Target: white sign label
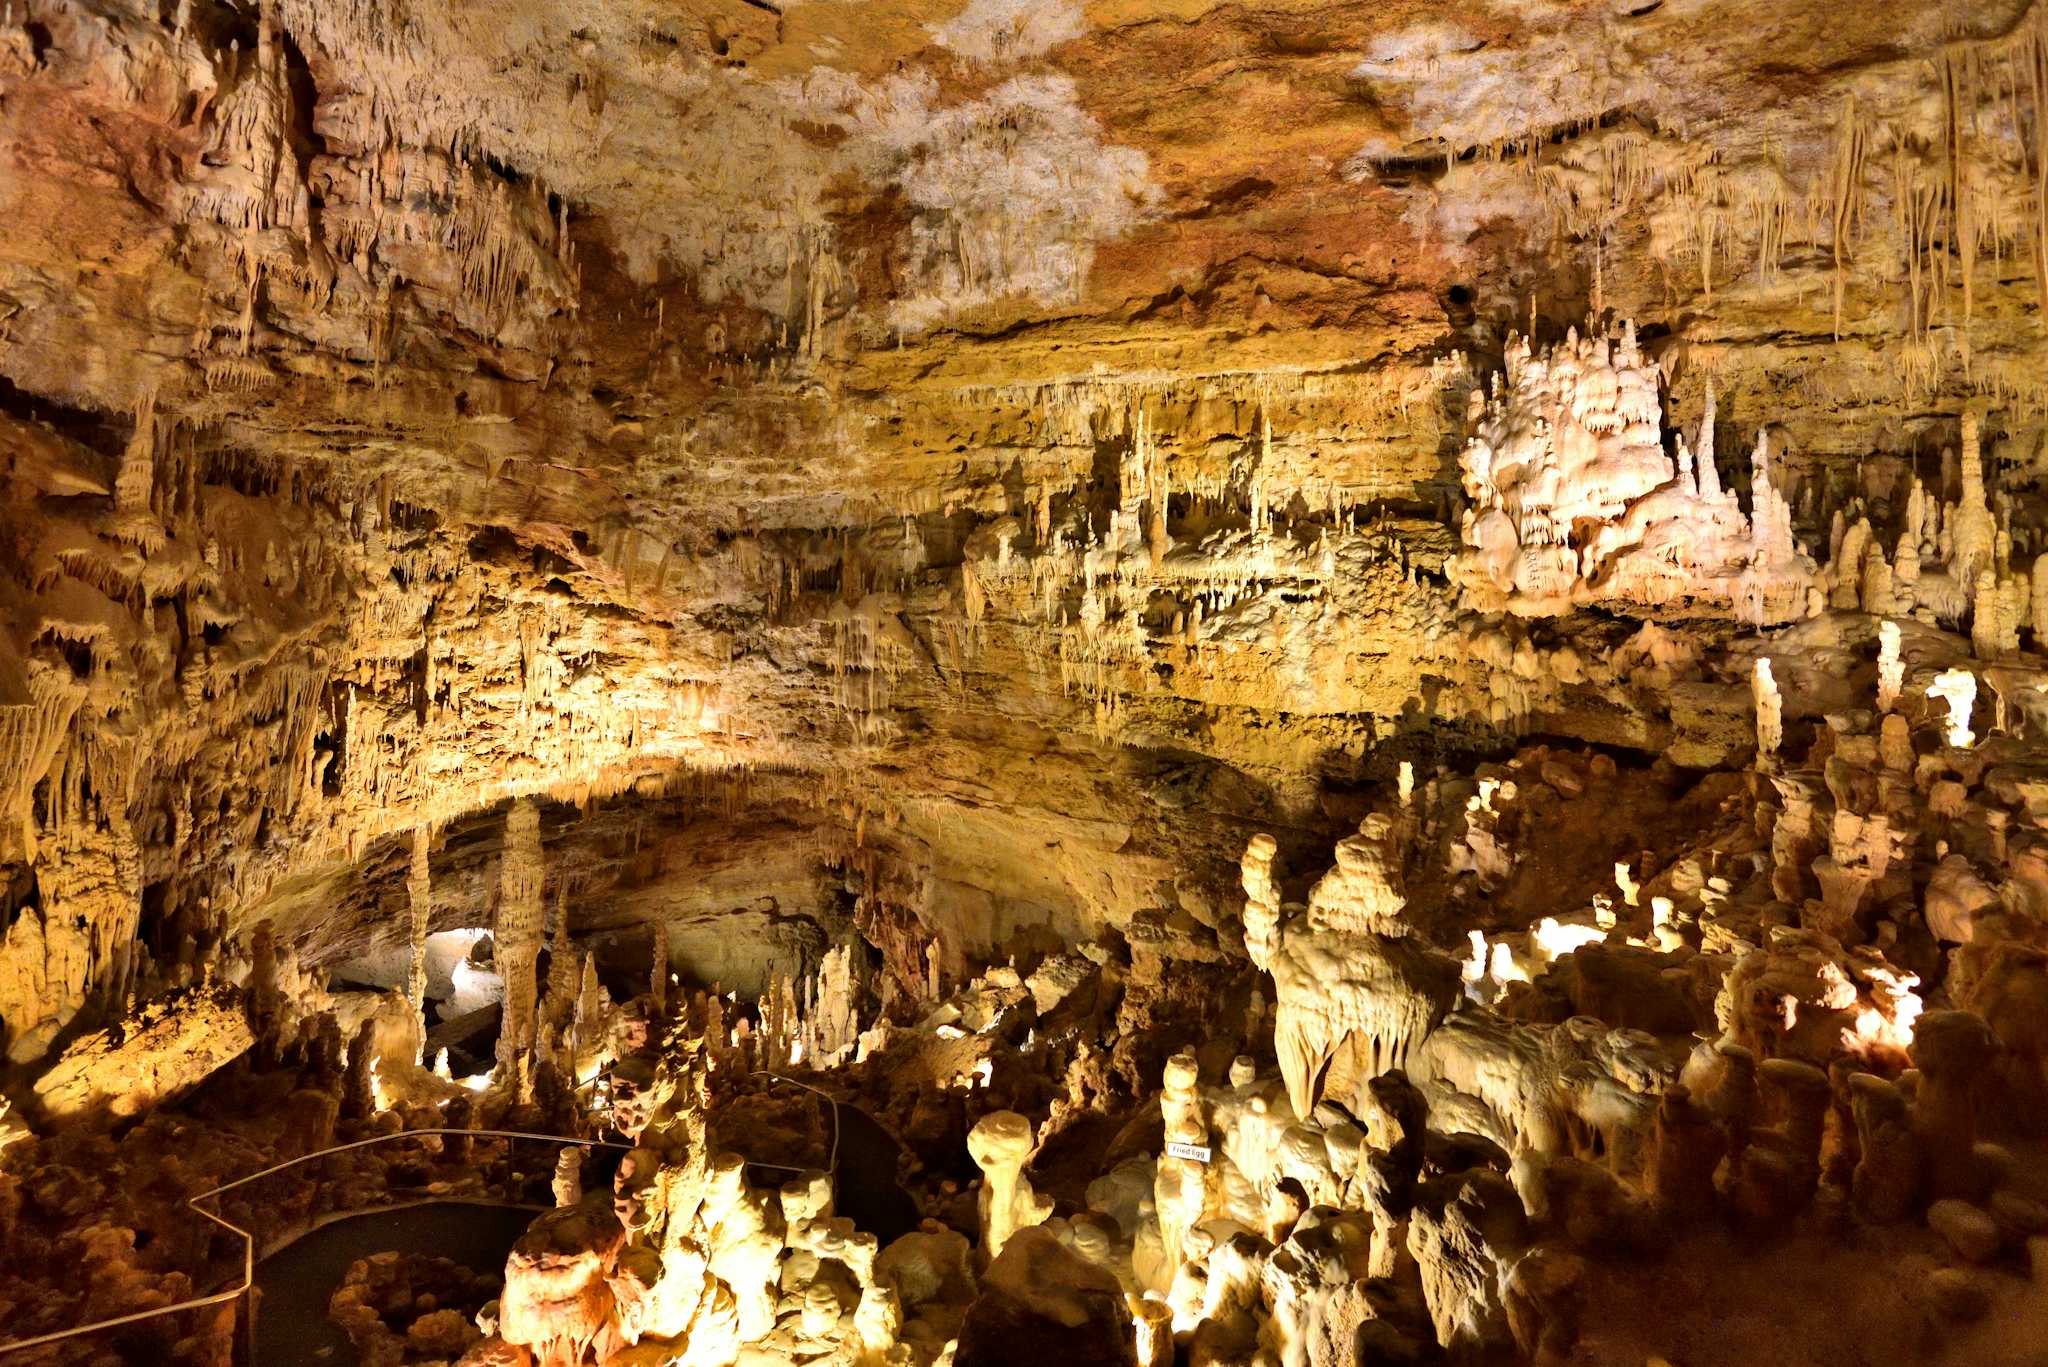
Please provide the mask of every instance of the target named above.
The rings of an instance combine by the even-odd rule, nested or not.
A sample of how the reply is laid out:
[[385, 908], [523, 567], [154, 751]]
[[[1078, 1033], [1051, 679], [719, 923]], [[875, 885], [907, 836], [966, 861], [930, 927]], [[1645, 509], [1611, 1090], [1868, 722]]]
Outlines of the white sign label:
[[1207, 1164], [1211, 1159], [1211, 1150], [1209, 1146], [1170, 1141], [1165, 1146], [1167, 1156]]

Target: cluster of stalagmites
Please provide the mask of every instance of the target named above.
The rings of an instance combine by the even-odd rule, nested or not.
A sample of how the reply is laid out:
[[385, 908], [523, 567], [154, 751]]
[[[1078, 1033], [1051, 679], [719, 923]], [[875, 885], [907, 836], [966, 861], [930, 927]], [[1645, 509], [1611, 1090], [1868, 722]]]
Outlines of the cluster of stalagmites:
[[[1460, 524], [1464, 549], [1448, 566], [1469, 610], [1529, 617], [1555, 617], [1587, 604], [1613, 604], [1639, 610], [1694, 604], [1760, 627], [1798, 621], [1832, 611], [1899, 617], [1969, 631], [1974, 653], [1987, 662], [2019, 653], [2022, 633], [2048, 630], [2048, 586], [2030, 556], [2039, 536], [2011, 494], [1987, 487], [1978, 408], [1961, 416], [1959, 447], [1943, 451], [1937, 483], [1929, 485], [1900, 460], [1872, 460], [1850, 488], [1778, 474], [1762, 431], [1754, 451], [1748, 513], [1716, 471], [1715, 389], [1709, 380], [1704, 411], [1692, 435], [1674, 433], [1666, 455], [1659, 366], [1639, 348], [1632, 323], [1535, 352], [1526, 338], [1510, 340], [1505, 373], [1472, 394], [1471, 435], [1459, 462], [1468, 503]], [[1825, 563], [1818, 565], [1793, 536], [1794, 516], [1828, 528]]]
[[[413, 1004], [396, 991], [353, 1006], [312, 993], [266, 933], [212, 990], [249, 1042], [206, 1086], [258, 1087], [276, 1077], [267, 1138], [227, 1150], [239, 1168], [370, 1132], [479, 1123], [616, 1136], [631, 1147], [607, 1182], [579, 1151], [501, 1178], [556, 1201], [512, 1250], [501, 1291], [471, 1317], [419, 1299], [433, 1269], [371, 1259], [337, 1294], [333, 1312], [373, 1360], [534, 1367], [544, 1364], [992, 1364], [1022, 1362], [1341, 1364], [1433, 1356], [1567, 1363], [1608, 1260], [1649, 1257], [1706, 1221], [1757, 1234], [1920, 1221], [1951, 1264], [1920, 1288], [1932, 1323], [1984, 1313], [2009, 1267], [2048, 1255], [2048, 1213], [2024, 1192], [2013, 1147], [2048, 1092], [2048, 954], [2033, 946], [2048, 905], [2048, 792], [2020, 744], [1971, 711], [1943, 661], [1908, 657], [1879, 669], [1883, 705], [1813, 721], [1788, 656], [1755, 671], [1756, 765], [1721, 777], [1725, 820], [1683, 849], [1621, 863], [1610, 891], [1517, 928], [1447, 942], [1415, 891], [1439, 883], [1496, 896], [1509, 887], [1533, 815], [1575, 822], [1625, 781], [1607, 757], [1538, 748], [1472, 774], [1407, 770], [1297, 904], [1286, 900], [1278, 842], [1256, 836], [1243, 854], [1240, 935], [1256, 988], [1241, 1019], [1177, 1010], [1185, 981], [1248, 979], [1214, 947], [1190, 958], [1169, 929], [985, 973], [907, 1020], [862, 1031], [849, 955], [835, 950], [804, 989], [779, 987], [752, 1012], [715, 993], [656, 991], [616, 1008], [589, 994], [560, 926], [545, 986], [525, 956], [543, 926], [531, 810], [509, 815], [499, 933], [510, 1023], [528, 1018], [482, 1093], [423, 1068]], [[825, 1122], [810, 1120], [804, 1171], [763, 1168], [744, 1080], [811, 1057], [845, 1065], [814, 1076], [850, 1096], [870, 1087], [922, 1161], [954, 1149], [980, 1174], [971, 1190], [935, 1172], [915, 1181], [925, 1223], [885, 1245], [838, 1211]], [[131, 1231], [165, 1224], [160, 1214], [97, 1222], [56, 1137], [7, 1185], [9, 1248], [54, 1252], [42, 1227], [68, 1217], [137, 1306], [179, 1295], [190, 1284], [151, 1274]], [[483, 1139], [446, 1141], [354, 1171], [360, 1195], [411, 1180], [452, 1192], [505, 1157]], [[1091, 1181], [1055, 1180], [1044, 1164], [1121, 1090], [1157, 1128], [1128, 1129]], [[305, 1190], [268, 1219], [315, 1216], [334, 1193]], [[954, 1067], [885, 1104], [890, 1076]], [[164, 1182], [184, 1193], [231, 1174], [214, 1168]], [[219, 1335], [190, 1340], [175, 1357], [207, 1362]], [[166, 1108], [135, 1133], [163, 1145]], [[607, 1102], [598, 1110], [574, 1088], [594, 1078]]]
[[1505, 374], [1471, 395], [1473, 433], [1459, 461], [1469, 505], [1461, 523], [1466, 550], [1453, 564], [1453, 576], [1475, 609], [1545, 617], [1598, 601], [1657, 607], [1689, 600], [1711, 604], [1759, 626], [1806, 617], [1815, 567], [1794, 541], [1791, 509], [1771, 480], [1768, 447], [1760, 437], [1753, 470], [1751, 512], [1746, 516], [1734, 491], [1722, 489], [1715, 461], [1712, 388], [1694, 442], [1678, 435], [1673, 456], [1664, 453], [1660, 369], [1640, 348], [1632, 322], [1608, 334], [1571, 335], [1563, 344], [1534, 354], [1526, 338], [1509, 341]]
[[[890, 682], [908, 671], [961, 667], [1000, 632], [1054, 633], [1062, 686], [1090, 700], [1103, 735], [1119, 730], [1124, 699], [1171, 678], [1174, 691], [1206, 701], [1314, 712], [1395, 711], [1412, 690], [1405, 676], [1392, 697], [1352, 658], [1363, 636], [1398, 634], [1419, 669], [1447, 681], [1430, 705], [1436, 715], [1511, 728], [1553, 715], [1622, 708], [1653, 735], [1660, 723], [1694, 733], [1695, 761], [1727, 759], [1713, 738], [1715, 673], [1704, 643], [1657, 618], [1774, 627], [1856, 610], [1970, 630], [1980, 657], [2012, 656], [2048, 602], [2027, 557], [2034, 534], [2010, 494], [1989, 492], [1975, 413], [1964, 415], [1961, 447], [1924, 486], [1902, 459], [1872, 459], [1854, 489], [1804, 471], [1759, 434], [1742, 494], [1719, 474], [1713, 383], [1696, 426], [1666, 430], [1662, 370], [1625, 323], [1536, 350], [1526, 338], [1510, 341], [1505, 372], [1472, 393], [1458, 549], [1443, 563], [1456, 603], [1420, 584], [1411, 546], [1334, 497], [1327, 507], [1305, 494], [1282, 513], [1271, 488], [1270, 419], [1259, 410], [1260, 438], [1233, 457], [1228, 475], [1180, 489], [1140, 402], [1123, 412], [1088, 410], [1094, 432], [1121, 452], [1107, 516], [1072, 490], [1047, 487], [1027, 496], [1034, 508], [984, 524], [965, 543], [958, 588], [963, 622], [945, 636], [957, 660], [934, 659], [900, 618], [904, 594], [883, 589], [924, 559], [924, 547], [868, 547], [875, 589], [835, 608], [848, 706], [861, 726], [881, 726]], [[1577, 609], [1593, 605], [1645, 622], [1635, 637], [1604, 633]], [[1794, 534], [1794, 521], [1833, 530], [1809, 552]]]
[[[1506, 818], [1540, 786], [1562, 801], [1596, 801], [1616, 770], [1604, 758], [1535, 751], [1489, 777], [1403, 778], [1395, 805], [1368, 816], [1299, 906], [1282, 899], [1271, 838], [1255, 837], [1244, 855], [1244, 949], [1272, 977], [1273, 1012], [1217, 1033], [1252, 1041], [1271, 1028], [1277, 1073], [1246, 1053], [1220, 1066], [1184, 1049], [1161, 1069], [1156, 1144], [1113, 1165], [1076, 1202], [1043, 1192], [1031, 1169], [1107, 1081], [1082, 1046], [1044, 1125], [1013, 1109], [984, 1112], [959, 1137], [982, 1175], [972, 1205], [976, 1244], [935, 1223], [880, 1250], [840, 1222], [834, 1258], [805, 1257], [831, 1199], [822, 1175], [757, 1190], [737, 1156], [706, 1153], [703, 1117], [685, 1102], [721, 1049], [653, 1058], [654, 1099], [616, 1192], [584, 1197], [512, 1260], [506, 1306], [531, 1294], [546, 1313], [506, 1310], [475, 1363], [533, 1359], [619, 1361], [1008, 1363], [1063, 1353], [1088, 1361], [1293, 1364], [1500, 1355], [1569, 1362], [1602, 1261], [1651, 1255], [1705, 1220], [1757, 1234], [1922, 1220], [1951, 1263], [1917, 1288], [1933, 1324], [1981, 1315], [2000, 1292], [1995, 1266], [2048, 1258], [2048, 1214], [2017, 1179], [2015, 1150], [2044, 1088], [2048, 955], [2027, 945], [2048, 887], [2035, 782], [2016, 747], [1955, 745], [1947, 672], [1899, 669], [1884, 709], [1827, 719], [1798, 763], [1786, 758], [1787, 705], [1768, 669], [1757, 691], [1765, 745], [1751, 774], [1730, 783], [1745, 838], [1705, 844], [1663, 868], [1621, 864], [1613, 894], [1449, 954], [1416, 926], [1403, 885], [1446, 849], [1450, 873], [1484, 884], [1512, 869]], [[862, 1053], [1003, 1033], [1005, 1017], [1046, 1023], [1072, 984], [1032, 1010], [1041, 973], [990, 972], [915, 1030], [877, 1031]], [[1940, 978], [1946, 1009], [1922, 1010], [1926, 977]]]
[[[328, 994], [309, 986], [262, 930], [236, 972], [107, 1033], [106, 1048], [91, 1054], [106, 1077], [76, 1079], [78, 1111], [11, 1137], [0, 1172], [0, 1317], [12, 1339], [173, 1304], [206, 1290], [241, 1267], [242, 1244], [193, 1214], [185, 1199], [282, 1162], [342, 1145], [424, 1129], [508, 1128], [574, 1134], [581, 1108], [545, 1067], [533, 1098], [523, 1102], [503, 1088], [474, 1092], [422, 1068], [414, 1020], [396, 994]], [[406, 1142], [358, 1147], [221, 1194], [209, 1208], [252, 1235], [258, 1249], [274, 1247], [328, 1214], [423, 1199], [530, 1202], [547, 1192], [523, 1154], [492, 1138], [430, 1135]], [[475, 1283], [450, 1271], [372, 1259], [337, 1292], [334, 1312], [367, 1361], [399, 1362], [409, 1344], [459, 1352], [474, 1338]], [[235, 1307], [224, 1305], [132, 1326], [50, 1350], [52, 1362], [128, 1360], [224, 1365], [236, 1359]], [[182, 1099], [159, 1105], [117, 1135], [93, 1122], [122, 1115], [108, 1100], [175, 1093]], [[157, 1028], [182, 1021], [177, 1030], [217, 1029], [207, 1049], [155, 1040]], [[426, 1284], [456, 1286], [472, 1300], [465, 1311]]]
[[[1664, 456], [1655, 371], [1626, 332], [1511, 353], [1506, 386], [1476, 402], [1464, 552], [1452, 564], [1470, 612], [1459, 621], [1416, 604], [1412, 569], [1363, 560], [1359, 534], [1280, 528], [1255, 477], [1248, 523], [1178, 540], [1167, 529], [1164, 477], [1139, 414], [1108, 531], [1069, 541], [1045, 509], [1028, 539], [1014, 522], [966, 549], [970, 619], [1003, 594], [1058, 615], [1075, 682], [1113, 698], [1112, 668], [1185, 648], [1184, 663], [1297, 647], [1271, 598], [1313, 587], [1336, 606], [1303, 648], [1343, 636], [1346, 614], [1401, 602], [1478, 681], [1484, 715], [1506, 721], [1580, 686], [1670, 699], [1673, 765], [1756, 757], [1727, 790], [1732, 819], [1675, 857], [1622, 862], [1612, 891], [1508, 929], [1469, 932], [1410, 904], [1409, 890], [1443, 882], [1487, 897], [1514, 879], [1521, 816], [1603, 799], [1617, 771], [1609, 759], [1538, 751], [1472, 775], [1403, 776], [1297, 905], [1285, 901], [1270, 837], [1244, 851], [1242, 919], [1199, 940], [1159, 919], [1024, 971], [998, 965], [942, 1003], [934, 971], [922, 1021], [862, 1031], [860, 967], [846, 943], [742, 1012], [715, 991], [673, 1003], [685, 1027], [657, 1048], [650, 1023], [669, 1020], [666, 948], [639, 1003], [613, 1007], [558, 912], [546, 982], [537, 969], [549, 928], [537, 808], [509, 810], [494, 939], [505, 1020], [495, 1069], [478, 1097], [420, 1056], [431, 834], [414, 832], [407, 993], [348, 1001], [317, 989], [267, 932], [225, 943], [216, 917], [192, 912], [163, 964], [133, 952], [138, 850], [121, 817], [86, 796], [85, 752], [58, 765], [57, 800], [23, 818], [16, 780], [59, 761], [49, 726], [75, 699], [9, 713], [6, 827], [48, 874], [41, 908], [16, 917], [0, 957], [0, 1001], [14, 1058], [38, 1059], [88, 1006], [136, 1002], [119, 1025], [73, 1039], [35, 1088], [44, 1115], [135, 1114], [221, 1074], [299, 1078], [272, 1100], [282, 1126], [244, 1156], [307, 1150], [347, 1133], [494, 1116], [575, 1134], [595, 1123], [578, 1089], [603, 1079], [611, 1128], [635, 1145], [608, 1187], [571, 1162], [552, 1173], [558, 1205], [515, 1249], [500, 1297], [458, 1335], [441, 1308], [403, 1327], [375, 1308], [396, 1273], [371, 1265], [337, 1307], [372, 1353], [457, 1351], [473, 1364], [1040, 1361], [1340, 1362], [1440, 1350], [1568, 1359], [1593, 1265], [1719, 1218], [1753, 1231], [1921, 1218], [1957, 1262], [1925, 1288], [1940, 1315], [1981, 1313], [1998, 1283], [1967, 1269], [2042, 1252], [2047, 1217], [2021, 1189], [2009, 1140], [2048, 1099], [2048, 781], [2022, 737], [2041, 710], [2043, 674], [2018, 655], [2022, 631], [2041, 632], [2044, 573], [2020, 570], [2030, 532], [1987, 490], [1975, 416], [1935, 490], [1915, 482], [1839, 505], [1824, 570], [1800, 553], [1761, 446], [1748, 513], [1718, 483], [1709, 410], [1696, 443]], [[866, 1064], [989, 1038], [1014, 1049], [1111, 964], [1127, 977], [1114, 1038], [1066, 1038], [1042, 1089], [990, 1088], [991, 1054], [961, 1047], [905, 1128], [972, 1157], [978, 1185], [924, 1190], [933, 1223], [884, 1247], [835, 1212], [830, 1176], [808, 1171], [777, 1189], [713, 1135], [717, 1106], [752, 1069]], [[1541, 620], [1587, 601], [1652, 609], [1686, 599], [1755, 624], [1799, 624], [1716, 660], [1699, 640], [1648, 622], [1604, 655], [1585, 655]], [[1117, 1090], [1158, 1100], [1159, 1140], [1061, 1197], [1031, 1174], [1043, 1151]], [[1160, 1010], [1178, 975], [1227, 967], [1240, 947], [1273, 999], [1227, 1029]], [[91, 1221], [78, 1236], [126, 1310], [190, 1289], [133, 1245], [140, 1222]], [[908, 667], [916, 642], [882, 594], [834, 624], [858, 672]], [[46, 1222], [89, 1213], [56, 1160], [5, 1191]], [[1869, 667], [1873, 696], [1848, 700], [1836, 675]], [[1969, 655], [1939, 630], [1970, 623]], [[318, 771], [301, 763], [283, 805]]]
[[[601, 1124], [633, 1145], [612, 1182], [589, 1184], [576, 1157], [548, 1173], [558, 1205], [514, 1249], [501, 1294], [458, 1334], [441, 1308], [401, 1326], [376, 1307], [399, 1273], [372, 1264], [336, 1306], [375, 1354], [461, 1351], [467, 1364], [941, 1362], [1339, 1363], [1435, 1352], [1569, 1361], [1594, 1271], [1608, 1258], [1645, 1255], [1708, 1220], [1755, 1233], [1920, 1221], [1953, 1263], [1919, 1290], [1936, 1316], [1980, 1315], [2000, 1291], [1995, 1267], [2048, 1256], [2048, 1215], [2025, 1192], [2015, 1151], [2048, 1091], [2048, 778], [2025, 739], [2041, 676], [1987, 637], [1971, 658], [1942, 633], [1941, 576], [2009, 584], [2011, 553], [1985, 500], [1973, 423], [1965, 431], [1954, 502], [1912, 498], [1899, 550], [1953, 568], [1894, 580], [1883, 618], [1823, 614], [1710, 666], [1754, 715], [1736, 728], [1745, 770], [1719, 774], [1722, 822], [1685, 846], [1618, 863], [1612, 890], [1510, 927], [1473, 932], [1453, 914], [1511, 887], [1529, 824], [1566, 810], [1610, 824], [1622, 777], [1609, 757], [1537, 749], [1472, 774], [1404, 772], [1297, 905], [1284, 897], [1279, 842], [1256, 836], [1242, 855], [1243, 914], [1201, 938], [1141, 917], [1118, 942], [988, 971], [943, 1001], [934, 973], [921, 1020], [861, 1030], [864, 986], [850, 945], [743, 1009], [716, 992], [670, 995], [663, 949], [646, 998], [615, 1008], [556, 914], [549, 974], [537, 970], [548, 927], [537, 810], [521, 801], [508, 812], [494, 947], [506, 997], [498, 1060], [480, 1095], [424, 1065], [419, 1016], [430, 838], [416, 835], [407, 993], [347, 1001], [316, 989], [267, 932], [145, 969], [145, 1004], [118, 1027], [74, 1042], [37, 1088], [47, 1114], [134, 1113], [222, 1073], [299, 1078], [273, 1098], [282, 1128], [245, 1153], [248, 1165], [353, 1133], [495, 1118], [576, 1135]], [[903, 1116], [906, 1140], [967, 1155], [981, 1177], [922, 1186], [927, 1225], [885, 1246], [835, 1212], [832, 1173], [766, 1179], [716, 1119], [755, 1068], [891, 1066], [928, 1048], [949, 1061]], [[1578, 508], [1544, 460], [1651, 475], [1648, 451], [1600, 453], [1650, 419], [1640, 373], [1607, 396], [1599, 367], [1642, 368], [1626, 337], [1568, 347], [1582, 373], [1549, 418], [1530, 486], [1481, 518], [1520, 510], [1515, 557], [1610, 518], [1590, 583], [1644, 587], [1652, 578], [1614, 572], [1666, 525], [1638, 508], [1665, 486]], [[1469, 619], [1462, 638], [1509, 677], [1583, 682], [1597, 670], [1655, 692], [1706, 666], [1698, 643], [1649, 624], [1599, 662], [1537, 649], [1528, 623]], [[1158, 1104], [1158, 1137], [1062, 1195], [1034, 1168], [1117, 1089]], [[90, 1222], [81, 1237], [136, 1306], [188, 1289], [133, 1248], [136, 1223]], [[1167, 1011], [1181, 975], [1248, 972], [1262, 993], [1241, 1024]], [[1756, 580], [1758, 527], [1784, 511], [1766, 482], [1717, 589], [1738, 612], [1793, 599]], [[35, 1223], [90, 1212], [48, 1160], [5, 1191]], [[1125, 985], [1114, 1023], [1026, 1042], [1112, 968]], [[1874, 553], [1848, 525], [1813, 590], [1832, 604]], [[1038, 1087], [992, 1081], [996, 1043], [1053, 1064]], [[1681, 517], [1722, 496], [1667, 470]], [[1584, 452], [1556, 454], [1562, 414], [1577, 404]], [[1510, 401], [1488, 475], [1505, 491]], [[596, 1081], [611, 1101], [600, 1118], [578, 1091]]]
[[2020, 516], [2019, 502], [2008, 491], [1987, 492], [1981, 434], [1983, 414], [1972, 408], [1961, 416], [1959, 447], [1943, 450], [1937, 485], [1929, 487], [1914, 473], [1897, 484], [1898, 471], [1882, 467], [1873, 471], [1826, 515], [1829, 555], [1820, 579], [1830, 609], [1913, 620], [1969, 632], [1972, 653], [1982, 662], [2011, 661], [2019, 655], [2023, 630], [2037, 643], [2048, 636], [2048, 578], [2038, 557], [2028, 558], [2039, 545], [2039, 529]]

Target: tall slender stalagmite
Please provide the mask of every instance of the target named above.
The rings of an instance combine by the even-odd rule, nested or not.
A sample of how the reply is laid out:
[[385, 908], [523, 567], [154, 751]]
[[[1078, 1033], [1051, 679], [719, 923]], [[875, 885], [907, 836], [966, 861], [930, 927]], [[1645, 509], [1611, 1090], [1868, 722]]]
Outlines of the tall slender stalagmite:
[[421, 825], [413, 830], [410, 874], [407, 883], [411, 912], [407, 988], [409, 1005], [418, 1024], [421, 1041], [425, 1042], [425, 991], [427, 975], [425, 949], [431, 914], [431, 888], [428, 858], [429, 850], [429, 829]]
[[1952, 571], [1958, 583], [1968, 589], [1975, 585], [1978, 573], [1992, 567], [1997, 525], [1987, 498], [1981, 449], [1981, 414], [1976, 408], [1967, 408], [1961, 416], [1960, 497], [1955, 514], [1953, 541]]
[[504, 984], [504, 1001], [497, 1055], [501, 1079], [516, 1078], [522, 1095], [529, 1085], [531, 1051], [536, 1035], [536, 963], [543, 933], [542, 887], [544, 877], [537, 808], [530, 798], [516, 800], [507, 816], [501, 868], [501, 896], [495, 923], [496, 962]]
[[541, 1012], [546, 1022], [559, 1033], [567, 1027], [574, 1015], [579, 981], [579, 965], [569, 937], [566, 899], [558, 899], [555, 927], [550, 946], [550, 960]]

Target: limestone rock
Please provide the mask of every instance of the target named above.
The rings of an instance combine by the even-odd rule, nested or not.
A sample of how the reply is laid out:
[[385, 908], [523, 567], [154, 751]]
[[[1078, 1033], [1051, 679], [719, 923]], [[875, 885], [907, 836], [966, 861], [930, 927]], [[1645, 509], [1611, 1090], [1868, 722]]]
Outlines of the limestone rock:
[[1942, 1236], [1957, 1256], [1970, 1263], [1983, 1263], [1996, 1256], [2004, 1240], [1997, 1222], [1980, 1208], [1960, 1200], [1943, 1199], [1929, 1207], [1927, 1218], [1929, 1226]]
[[967, 1312], [953, 1361], [960, 1367], [1025, 1367], [1051, 1360], [1111, 1364], [1136, 1364], [1135, 1333], [1123, 1291], [1114, 1278], [1064, 1248], [1052, 1234], [1035, 1227], [1018, 1230], [983, 1276], [980, 1292]]

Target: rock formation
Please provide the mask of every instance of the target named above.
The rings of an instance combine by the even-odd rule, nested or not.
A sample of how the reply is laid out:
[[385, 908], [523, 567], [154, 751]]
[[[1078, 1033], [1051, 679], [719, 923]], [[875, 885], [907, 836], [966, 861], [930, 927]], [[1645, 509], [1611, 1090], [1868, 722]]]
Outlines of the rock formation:
[[494, 923], [494, 956], [505, 989], [497, 1061], [501, 1077], [516, 1080], [521, 1095], [530, 1089], [531, 1052], [537, 1037], [538, 986], [535, 971], [543, 933], [542, 872], [537, 807], [523, 798], [512, 805], [505, 819], [504, 848], [500, 866], [498, 907]]
[[2048, 1233], [2039, 1147], [2048, 1079], [2048, 1], [1930, 7], [1564, 3], [1126, 5], [1065, 0], [701, 0], [618, 6], [91, 0], [17, 0], [0, 24], [0, 1343], [120, 1319], [22, 1360], [227, 1362], [249, 1304], [174, 1308], [240, 1266], [224, 1220], [270, 1251], [371, 1206], [476, 1200], [542, 1211], [496, 1267], [386, 1249], [264, 1325], [329, 1318], [366, 1362], [883, 1366], [1073, 1361], [1214, 1364], [2022, 1361]]
[[1345, 1089], [1402, 1066], [1459, 995], [1455, 963], [1420, 943], [1400, 918], [1405, 900], [1397, 889], [1400, 852], [1392, 819], [1376, 814], [1336, 847], [1337, 865], [1314, 885], [1306, 908], [1291, 917], [1270, 898], [1270, 876], [1259, 868], [1271, 838], [1256, 836], [1245, 857], [1245, 944], [1253, 963], [1272, 972], [1276, 988], [1275, 1044], [1294, 1114], [1306, 1118], [1323, 1090], [1344, 1099]]
[[1562, 344], [1535, 355], [1525, 338], [1508, 340], [1504, 379], [1472, 392], [1474, 433], [1459, 460], [1467, 500], [1460, 531], [1466, 549], [1452, 565], [1470, 607], [1546, 616], [1610, 598], [1651, 609], [1689, 600], [1710, 601], [1759, 626], [1804, 617], [1814, 568], [1793, 543], [1790, 521], [1768, 481], [1765, 445], [1757, 446], [1753, 513], [1745, 519], [1735, 494], [1721, 489], [1710, 449], [1714, 428], [1711, 387], [1700, 430], [1704, 455], [1697, 459], [1680, 434], [1674, 459], [1664, 451], [1658, 367], [1644, 356], [1632, 322], [1616, 333], [1581, 337], [1574, 328]]

